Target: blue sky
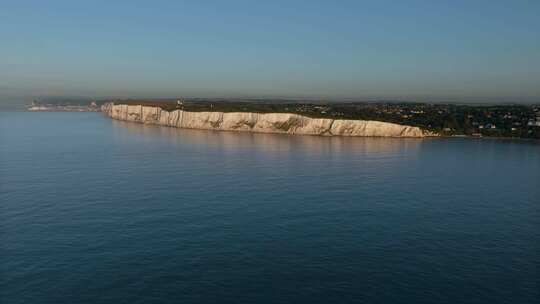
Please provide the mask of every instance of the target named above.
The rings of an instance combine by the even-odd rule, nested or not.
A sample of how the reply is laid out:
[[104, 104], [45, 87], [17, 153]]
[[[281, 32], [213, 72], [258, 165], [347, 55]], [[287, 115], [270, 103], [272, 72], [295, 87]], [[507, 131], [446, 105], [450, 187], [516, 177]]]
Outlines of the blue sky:
[[363, 99], [374, 98], [414, 99], [426, 101], [540, 101], [540, 0], [451, 1], [419, 0], [397, 1], [101, 1], [0, 1], [0, 99], [51, 95], [119, 96], [142, 97], [201, 96], [353, 98]]

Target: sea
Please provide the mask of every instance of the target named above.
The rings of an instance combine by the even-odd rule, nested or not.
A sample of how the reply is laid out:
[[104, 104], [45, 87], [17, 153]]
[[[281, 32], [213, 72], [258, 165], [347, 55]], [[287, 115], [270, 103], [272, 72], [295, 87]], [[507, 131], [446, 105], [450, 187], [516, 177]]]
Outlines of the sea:
[[60, 113], [0, 112], [0, 304], [31, 303], [443, 303], [540, 303], [540, 142], [523, 140], [450, 138], [349, 138], [190, 130], [114, 121], [99, 113]]

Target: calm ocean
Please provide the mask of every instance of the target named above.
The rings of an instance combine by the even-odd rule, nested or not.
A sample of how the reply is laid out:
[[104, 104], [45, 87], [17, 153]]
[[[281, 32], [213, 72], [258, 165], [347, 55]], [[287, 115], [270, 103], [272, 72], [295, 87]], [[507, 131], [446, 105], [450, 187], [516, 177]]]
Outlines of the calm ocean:
[[184, 130], [114, 121], [97, 113], [49, 113], [1, 112], [0, 119], [0, 303], [24, 303], [442, 303], [538, 303], [540, 296], [540, 142], [515, 140], [338, 138]]

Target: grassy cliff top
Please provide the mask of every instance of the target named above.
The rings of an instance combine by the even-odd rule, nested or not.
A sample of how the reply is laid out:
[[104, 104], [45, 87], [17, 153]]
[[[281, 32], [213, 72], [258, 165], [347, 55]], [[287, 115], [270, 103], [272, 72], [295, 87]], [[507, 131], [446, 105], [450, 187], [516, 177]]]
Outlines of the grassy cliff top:
[[348, 102], [327, 103], [308, 101], [274, 100], [258, 100], [248, 101], [244, 100], [198, 99], [196, 100], [186, 100], [179, 103], [175, 100], [117, 100], [111, 101], [117, 104], [156, 106], [168, 111], [179, 110], [198, 112], [205, 111], [228, 112], [281, 113], [291, 113], [316, 118], [345, 119], [373, 120], [415, 126], [446, 135], [475, 135], [502, 137], [540, 138], [540, 126], [537, 126], [537, 120], [540, 124], [540, 105], [469, 105], [447, 104], [407, 103], [379, 102]]

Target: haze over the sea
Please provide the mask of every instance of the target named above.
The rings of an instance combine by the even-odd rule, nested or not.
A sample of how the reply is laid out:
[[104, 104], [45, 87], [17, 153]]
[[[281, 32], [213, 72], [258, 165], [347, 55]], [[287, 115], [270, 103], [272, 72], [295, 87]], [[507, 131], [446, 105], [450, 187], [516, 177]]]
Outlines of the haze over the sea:
[[40, 96], [88, 96], [155, 97], [190, 96], [209, 97], [276, 97], [386, 99], [444, 102], [538, 102], [540, 98], [540, 1], [314, 1], [176, 1], [3, 1], [0, 8], [0, 104], [27, 101]]

